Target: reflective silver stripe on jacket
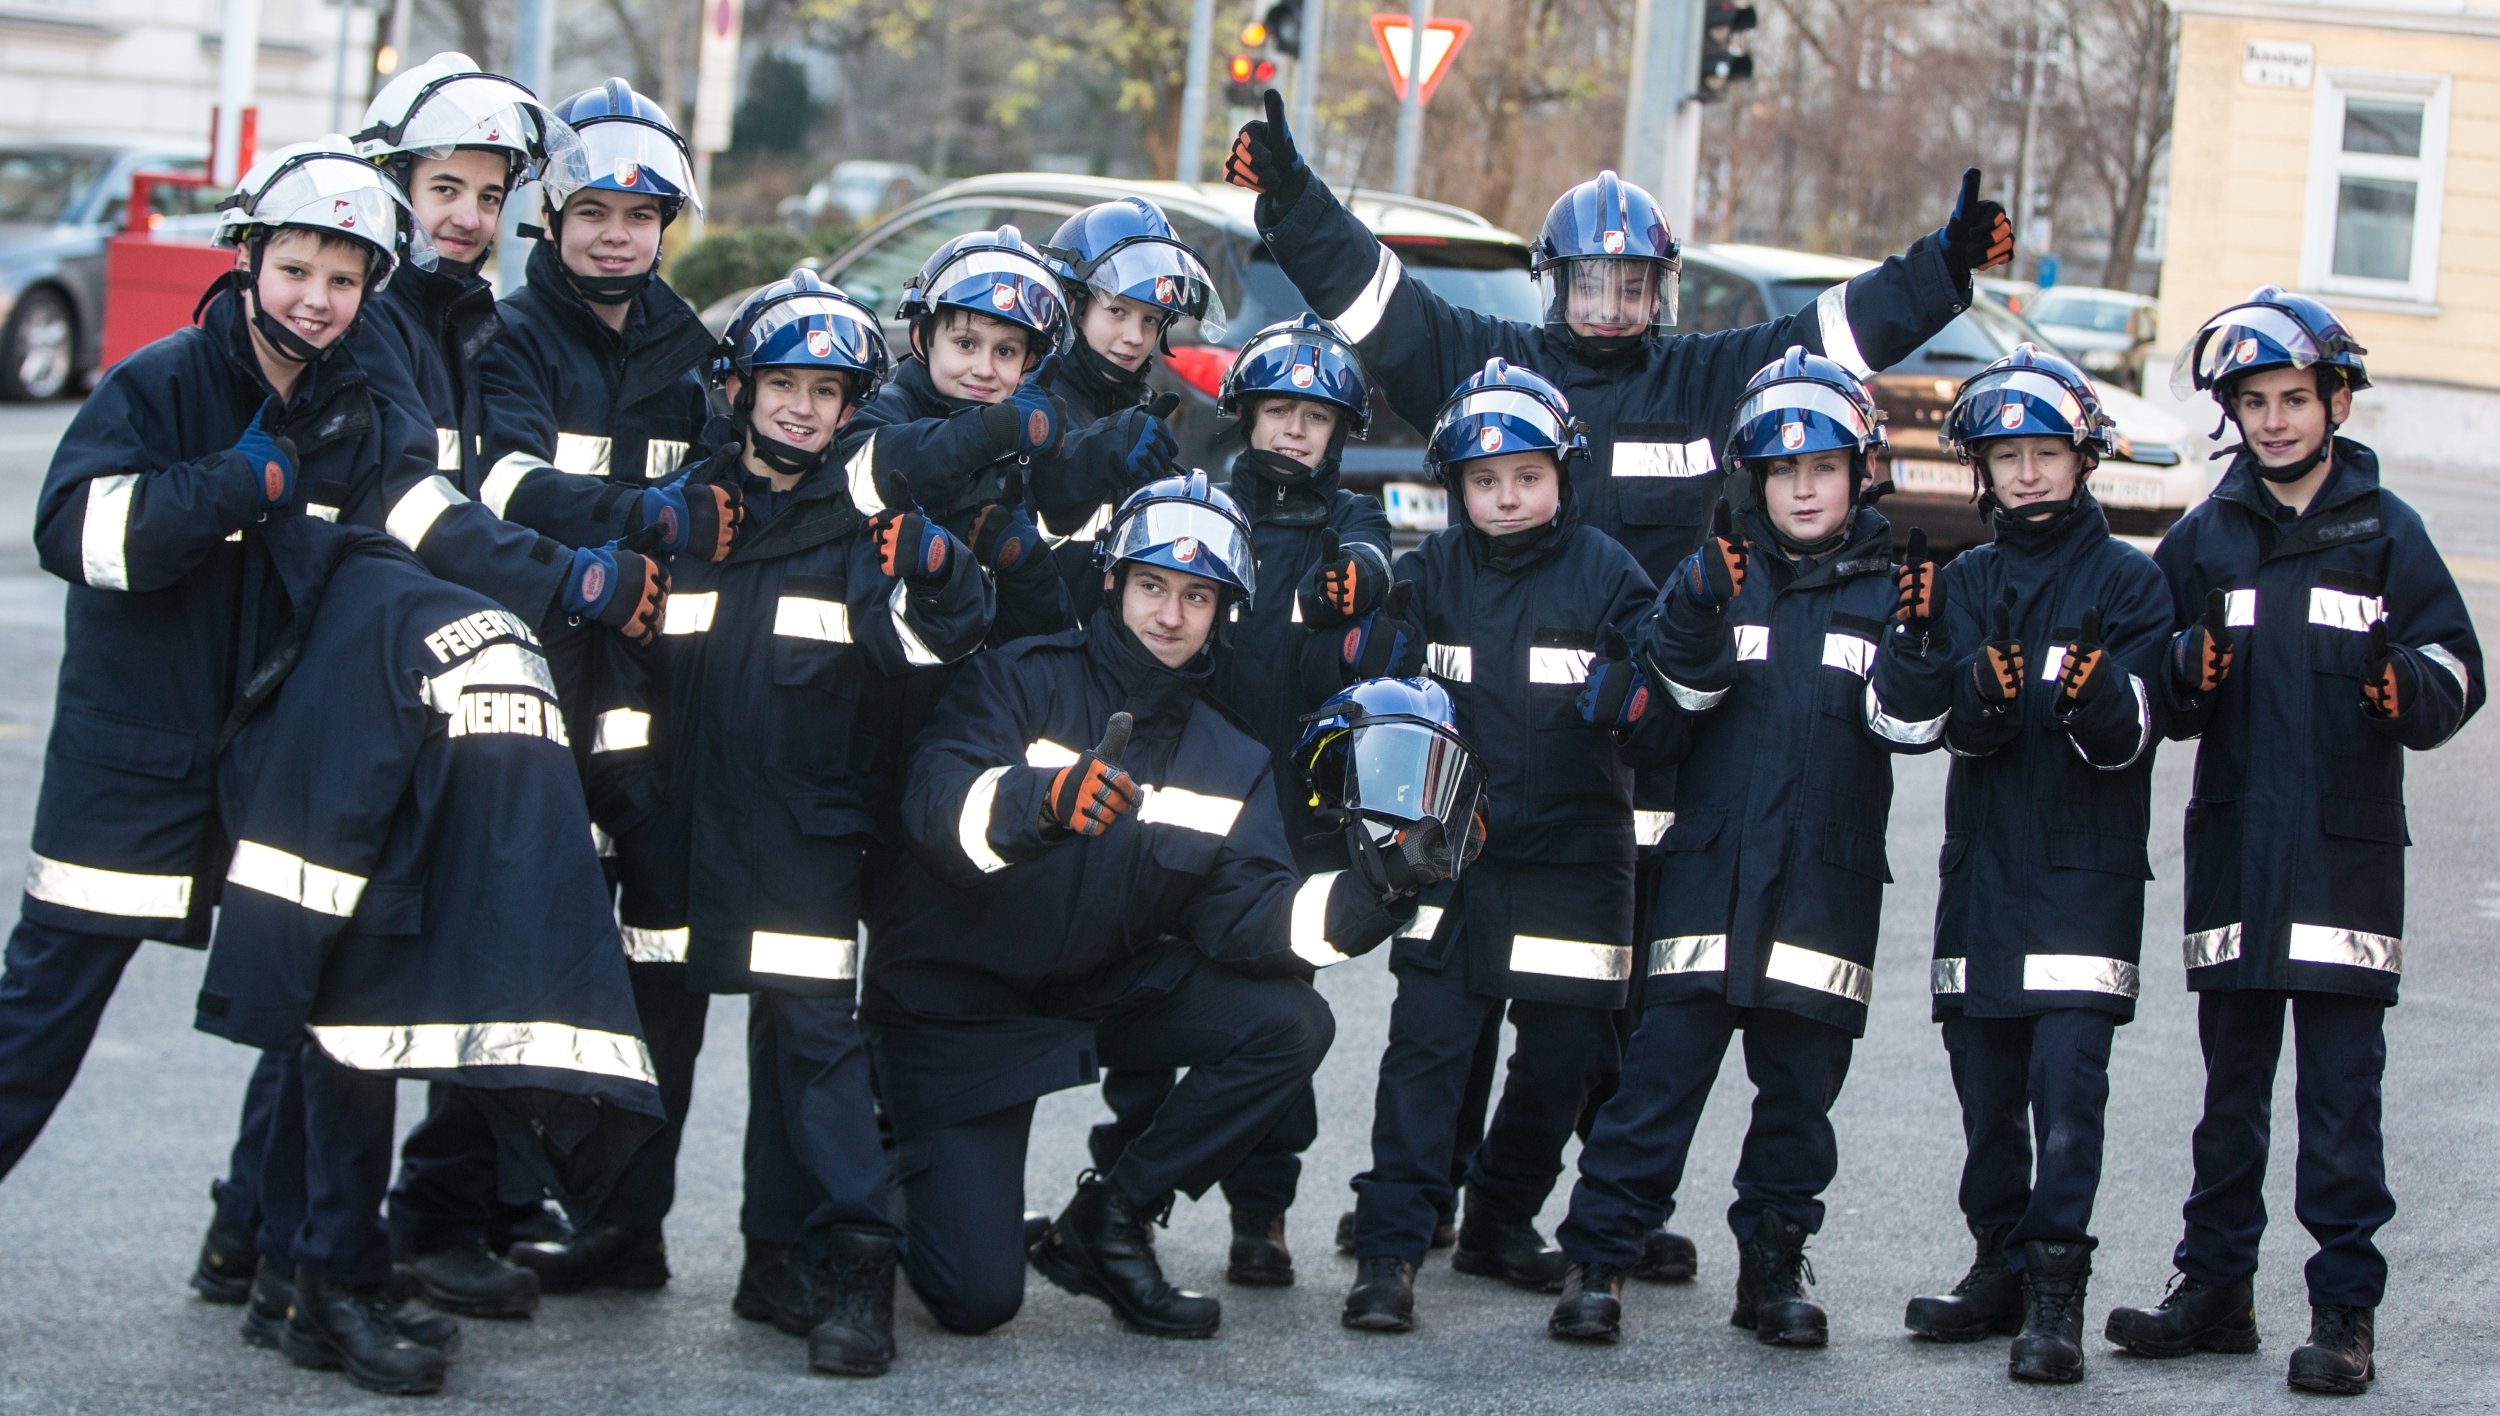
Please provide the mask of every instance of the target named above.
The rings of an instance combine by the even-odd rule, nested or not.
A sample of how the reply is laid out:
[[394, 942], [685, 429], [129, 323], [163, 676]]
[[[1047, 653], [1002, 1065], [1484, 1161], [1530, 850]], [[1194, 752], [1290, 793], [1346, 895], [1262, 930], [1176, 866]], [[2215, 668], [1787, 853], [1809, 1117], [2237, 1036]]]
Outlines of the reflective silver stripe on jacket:
[[2399, 937], [2343, 928], [2294, 923], [2290, 929], [2289, 956], [2292, 961], [2364, 968], [2395, 974], [2401, 974], [2403, 943]]
[[2152, 727], [2148, 696], [2144, 686], [2137, 676], [2129, 673], [2127, 681], [2135, 703], [2139, 734], [2138, 742], [2126, 758], [2116, 763], [2106, 764], [2095, 761], [2084, 750], [2081, 744], [2070, 736], [2068, 740], [2078, 756], [2088, 764], [2101, 771], [2118, 771], [2133, 766], [2149, 748], [2152, 740]]
[[1533, 684], [1578, 686], [1584, 683], [1594, 655], [1592, 651], [1553, 647], [1532, 647], [1529, 652], [1529, 681]]
[[897, 579], [888, 597], [889, 614], [894, 631], [907, 663], [915, 666], [930, 667], [941, 665], [945, 660], [925, 643], [915, 631], [910, 621], [909, 588], [907, 582]]
[[2420, 647], [2418, 652], [2448, 672], [2457, 682], [2461, 695], [2470, 695], [2470, 673], [2461, 660], [2443, 645], [2432, 643]]
[[1636, 843], [1642, 846], [1656, 846], [1675, 822], [1675, 812], [1636, 809], [1633, 814]]
[[1823, 666], [1841, 669], [1861, 678], [1869, 678], [1878, 648], [1874, 642], [1861, 636], [1828, 631], [1824, 638]]
[[712, 627], [718, 605], [718, 592], [707, 591], [668, 595], [664, 602], [660, 633], [665, 636], [705, 633]]
[[439, 471], [458, 472], [463, 466], [461, 434], [458, 429], [437, 427], [437, 467]]
[[1691, 688], [1660, 674], [1657, 680], [1673, 702], [1686, 711], [1697, 713], [1708, 711], [1726, 697], [1730, 689], [1707, 691]]
[[2125, 961], [2090, 955], [2032, 954], [2024, 958], [2023, 983], [2024, 991], [2094, 992], [2130, 998], [2138, 996], [2140, 982], [2138, 966]]
[[1444, 915], [1443, 907], [1427, 905], [1418, 905], [1414, 919], [1400, 932], [1399, 937], [1428, 942], [1434, 938], [1438, 931]]
[[611, 471], [612, 445], [610, 437], [590, 434], [558, 433], [551, 464], [559, 470], [576, 475], [606, 479]]
[[1244, 805], [1242, 800], [1169, 786], [1141, 786], [1142, 799], [1137, 818], [1141, 824], [1169, 824], [1210, 835], [1228, 835]]
[[430, 707], [447, 715], [456, 713], [461, 695], [478, 690], [534, 690], [552, 699], [557, 696], [550, 669], [542, 655], [530, 648], [507, 640], [489, 644], [461, 663], [428, 678], [424, 694]]
[[2234, 923], [2186, 934], [2182, 942], [2185, 967], [2191, 970], [2234, 960], [2241, 956], [2243, 924]]
[[1614, 477], [1634, 477], [1691, 478], [1711, 475], [1718, 470], [1715, 454], [1707, 437], [1680, 443], [1628, 440], [1616, 442], [1610, 465], [1610, 475]]
[[2042, 682], [2057, 683], [2061, 677], [2065, 653], [2069, 646], [2064, 643], [2054, 643], [2047, 646], [2043, 656], [2041, 678]]
[[1515, 972], [1616, 983], [1631, 977], [1632, 951], [1629, 946], [1522, 935], [1514, 935], [1507, 966]]
[[1770, 626], [1739, 624], [1731, 627], [1735, 658], [1740, 662], [1768, 662], [1770, 654]]
[[1025, 751], [1025, 765], [1035, 768], [1049, 770], [1074, 764], [1080, 754], [1075, 750], [1045, 738], [1036, 740], [1028, 744]]
[[139, 475], [127, 473], [93, 478], [89, 480], [81, 533], [82, 571], [85, 583], [92, 588], [111, 590], [129, 589], [126, 550], [128, 525]]
[[[307, 502], [304, 506], [304, 514], [313, 519], [333, 523], [338, 519], [340, 508], [331, 505]], [[239, 533], [229, 539], [240, 540]]]
[[1792, 944], [1774, 941], [1766, 959], [1764, 971], [1765, 978], [1845, 998], [1864, 1007], [1871, 1002], [1873, 979], [1871, 970], [1856, 962]]
[[1944, 733], [1951, 710], [1928, 720], [1906, 720], [1893, 717], [1884, 710], [1875, 685], [1870, 678], [1865, 691], [1865, 721], [1871, 731], [1889, 741], [1910, 746], [1921, 746], [1935, 741]]
[[653, 928], [624, 925], [619, 930], [624, 952], [629, 961], [647, 963], [683, 963], [689, 958], [690, 932], [687, 927]]
[[2256, 588], [2234, 589], [2226, 592], [2226, 628], [2252, 628], [2256, 623], [2258, 601]]
[[993, 849], [987, 839], [987, 832], [994, 809], [996, 792], [1001, 780], [1010, 769], [1005, 765], [984, 770], [976, 777], [968, 790], [958, 821], [958, 845], [969, 861], [986, 874], [1004, 870], [1009, 863]]
[[597, 717], [591, 753], [596, 754], [647, 748], [650, 742], [651, 714], [627, 707], [603, 711]]
[[1316, 968], [1324, 968], [1351, 958], [1336, 947], [1325, 937], [1328, 903], [1335, 884], [1342, 871], [1328, 871], [1311, 876], [1297, 888], [1290, 911], [1289, 940], [1291, 953]]
[[1966, 959], [1962, 957], [1935, 958], [1931, 963], [1931, 993], [1938, 995], [1956, 995], [1965, 993]]
[[877, 490], [874, 472], [877, 437], [873, 435], [846, 461], [846, 477], [850, 498], [862, 516], [872, 517], [887, 508]]
[[418, 550], [426, 535], [444, 512], [469, 500], [448, 480], [438, 473], [419, 482], [405, 492], [386, 516], [385, 529], [390, 536], [412, 551]]
[[1432, 676], [1455, 682], [1472, 682], [1472, 647], [1465, 645], [1450, 645], [1431, 643], [1427, 645], [1426, 672]]
[[690, 445], [682, 440], [652, 438], [646, 441], [644, 475], [645, 481], [660, 481], [676, 471], [683, 465]]
[[1651, 976], [1685, 973], [1724, 972], [1727, 937], [1723, 932], [1662, 938], [1652, 942], [1652, 958], [1649, 970]]
[[247, 840], [236, 842], [227, 881], [296, 905], [307, 910], [340, 918], [352, 917], [367, 881], [366, 877], [324, 867], [272, 846]]
[[543, 470], [555, 470], [551, 464], [528, 453], [515, 451], [507, 454], [496, 462], [481, 485], [479, 500], [499, 517], [506, 516], [510, 499], [524, 480], [533, 473]]
[[1403, 265], [1392, 250], [1383, 244], [1373, 276], [1334, 321], [1345, 338], [1358, 343], [1376, 330], [1384, 317], [1390, 300], [1403, 276]]
[[1815, 307], [1823, 353], [1861, 378], [1871, 377], [1874, 371], [1861, 352], [1847, 313], [1847, 294], [1849, 282], [1827, 287], [1817, 299]]
[[856, 944], [854, 939], [763, 931], [752, 933], [750, 944], [749, 970], [755, 973], [833, 981], [856, 978]]
[[1072, 531], [1060, 532], [1050, 525], [1047, 518], [1040, 518], [1040, 528], [1045, 534], [1046, 541], [1055, 548], [1073, 540], [1090, 541], [1100, 539], [1113, 517], [1114, 509], [1109, 503], [1097, 503], [1092, 507], [1086, 520]]
[[2371, 625], [2385, 617], [2383, 597], [2361, 595], [2317, 586], [2310, 588], [2309, 622], [2314, 625], [2356, 633], [2367, 633]]
[[344, 1066], [365, 1071], [435, 1070], [495, 1066], [535, 1067], [614, 1077], [657, 1085], [648, 1050], [637, 1037], [548, 1022], [501, 1022], [468, 1024], [440, 1023], [402, 1025], [313, 1025], [308, 1030], [325, 1052]]
[[189, 913], [193, 881], [188, 875], [150, 875], [97, 868], [30, 854], [25, 890], [31, 897], [51, 904], [95, 914], [147, 919], [180, 919]]
[[[840, 601], [807, 596], [783, 595], [777, 601], [773, 633], [777, 636], [804, 638], [824, 642], [846, 644], [853, 642], [846, 604]], [[672, 596], [670, 602], [673, 607], [677, 597]]]

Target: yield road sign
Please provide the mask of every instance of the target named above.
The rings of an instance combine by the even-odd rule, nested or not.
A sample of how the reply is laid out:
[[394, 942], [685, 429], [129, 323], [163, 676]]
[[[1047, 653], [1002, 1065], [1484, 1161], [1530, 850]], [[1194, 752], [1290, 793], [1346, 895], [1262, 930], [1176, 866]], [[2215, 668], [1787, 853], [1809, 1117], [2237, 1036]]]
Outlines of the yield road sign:
[[[1472, 29], [1465, 19], [1431, 19], [1426, 22], [1422, 43], [1422, 101], [1428, 103]], [[1407, 94], [1407, 66], [1413, 42], [1409, 16], [1402, 14], [1372, 14], [1369, 20], [1387, 67], [1394, 94], [1402, 102]]]

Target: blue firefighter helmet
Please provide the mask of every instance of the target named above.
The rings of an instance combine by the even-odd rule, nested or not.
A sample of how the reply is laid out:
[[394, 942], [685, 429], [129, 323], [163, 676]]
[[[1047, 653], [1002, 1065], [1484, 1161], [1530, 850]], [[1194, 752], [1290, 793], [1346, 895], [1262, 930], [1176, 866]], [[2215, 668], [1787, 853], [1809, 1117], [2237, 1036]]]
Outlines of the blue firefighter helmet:
[[946, 308], [956, 308], [1017, 324], [1040, 339], [1037, 355], [1056, 349], [1067, 327], [1067, 303], [1063, 287], [1041, 253], [1012, 225], [1002, 225], [994, 231], [978, 231], [951, 238], [933, 252], [900, 298], [896, 318], [916, 324]]
[[703, 206], [694, 180], [690, 147], [662, 107], [637, 92], [623, 78], [610, 78], [561, 102], [554, 114], [579, 137], [583, 160], [579, 174], [551, 174], [544, 187], [549, 213], [560, 215], [564, 205], [581, 189], [658, 197], [664, 221], [674, 220], [689, 204], [699, 212]]
[[[1429, 679], [1378, 678], [1349, 685], [1303, 719], [1304, 729], [1291, 757], [1309, 785], [1313, 806], [1365, 824], [1377, 836], [1436, 820], [1452, 842], [1467, 842], [1477, 828], [1482, 769], [1456, 726], [1454, 706], [1446, 689]], [[1474, 851], [1454, 851], [1454, 863], [1461, 869]]]
[[2355, 392], [2370, 387], [2363, 358], [2366, 353], [2332, 311], [2316, 299], [2269, 285], [2255, 290], [2247, 300], [2211, 317], [2181, 351], [2171, 373], [2173, 390], [2183, 400], [2207, 391], [2219, 402], [2228, 399], [2228, 384], [2247, 374], [2283, 367], [2304, 368], [2322, 365], [2338, 369], [2348, 386]]
[[1095, 544], [1096, 565], [1107, 572], [1123, 564], [1152, 565], [1211, 580], [1226, 588], [1228, 605], [1234, 612], [1249, 602], [1255, 590], [1256, 568], [1250, 525], [1228, 492], [1213, 485], [1204, 470], [1193, 469], [1185, 475], [1166, 476], [1146, 484], [1123, 500], [1106, 533]]
[[1941, 431], [1941, 441], [1965, 462], [1971, 462], [1978, 443], [2005, 437], [2061, 437], [2102, 460], [2115, 456], [2114, 420], [2104, 410], [2095, 386], [2077, 364], [2026, 341], [1963, 383]]
[[1552, 453], [1564, 472], [1563, 486], [1569, 486], [1568, 462], [1586, 456], [1589, 448], [1582, 425], [1572, 415], [1565, 394], [1545, 376], [1497, 357], [1459, 385], [1439, 409], [1426, 449], [1426, 465], [1456, 490], [1457, 467], [1467, 461], [1522, 452]]
[[1681, 247], [1654, 196], [1609, 169], [1567, 191], [1553, 204], [1531, 249], [1531, 275], [1543, 289], [1545, 325], [1558, 331], [1570, 328], [1576, 307], [1582, 324], [1625, 326], [1612, 338], [1636, 341], [1676, 323]]
[[879, 390], [891, 367], [888, 347], [874, 312], [809, 270], [801, 269], [751, 294], [740, 306], [729, 326], [713, 370], [716, 382], [732, 373], [748, 379], [761, 367], [803, 367], [847, 372], [854, 404], [867, 401]]
[[1074, 308], [1081, 312], [1089, 291], [1133, 301], [1164, 312], [1159, 347], [1168, 355], [1170, 326], [1183, 314], [1197, 321], [1203, 342], [1220, 342], [1225, 332], [1225, 309], [1216, 284], [1195, 252], [1179, 239], [1167, 217], [1152, 201], [1132, 195], [1086, 207], [1068, 218], [1041, 250]]
[[1862, 477], [1872, 456], [1887, 446], [1882, 417], [1862, 380], [1841, 363], [1793, 344], [1777, 359], [1756, 372], [1749, 381], [1733, 415], [1725, 455], [1738, 467], [1814, 452], [1848, 450], [1855, 468]]
[[1345, 411], [1351, 435], [1366, 436], [1371, 420], [1371, 388], [1358, 353], [1334, 326], [1307, 312], [1297, 318], [1265, 326], [1247, 341], [1225, 374], [1219, 393], [1218, 412], [1229, 418], [1248, 417], [1244, 398], [1265, 395], [1299, 398], [1332, 405]]

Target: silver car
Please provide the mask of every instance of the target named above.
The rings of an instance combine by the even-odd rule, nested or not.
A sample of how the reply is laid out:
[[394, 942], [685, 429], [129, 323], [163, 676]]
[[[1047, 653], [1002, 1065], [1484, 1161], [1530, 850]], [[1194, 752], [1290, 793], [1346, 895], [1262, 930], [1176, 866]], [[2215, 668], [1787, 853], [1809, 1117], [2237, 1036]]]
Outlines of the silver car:
[[[0, 400], [46, 399], [82, 385], [95, 368], [101, 343], [106, 245], [123, 221], [133, 174], [142, 171], [198, 173], [203, 165], [198, 153], [103, 143], [47, 142], [0, 146]], [[189, 194], [161, 187], [152, 203], [167, 214]]]

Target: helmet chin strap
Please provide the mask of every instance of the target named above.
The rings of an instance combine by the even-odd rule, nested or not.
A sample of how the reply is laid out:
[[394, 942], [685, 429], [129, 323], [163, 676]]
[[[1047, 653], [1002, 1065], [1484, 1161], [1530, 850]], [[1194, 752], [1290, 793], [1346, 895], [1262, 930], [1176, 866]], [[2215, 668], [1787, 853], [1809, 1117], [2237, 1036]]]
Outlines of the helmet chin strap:
[[[626, 304], [635, 299], [656, 276], [664, 253], [663, 244], [656, 245], [650, 266], [639, 273], [621, 276], [586, 276], [572, 269], [568, 262], [558, 261], [569, 283], [587, 302], [609, 306]], [[562, 215], [557, 211], [551, 215], [548, 224], [548, 236], [561, 243]]]
[[754, 416], [754, 402], [752, 386], [742, 388], [734, 406], [745, 423], [748, 448], [766, 465], [783, 474], [801, 476], [811, 473], [824, 463], [833, 446], [830, 439], [824, 449], [812, 452], [772, 437], [761, 428]]
[[251, 243], [249, 261], [249, 279], [243, 282], [247, 308], [252, 325], [276, 354], [290, 362], [309, 366], [322, 360], [339, 341], [334, 340], [330, 346], [316, 346], [281, 321], [268, 315], [259, 296], [257, 284], [261, 272], [266, 239], [257, 239]]

